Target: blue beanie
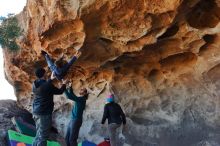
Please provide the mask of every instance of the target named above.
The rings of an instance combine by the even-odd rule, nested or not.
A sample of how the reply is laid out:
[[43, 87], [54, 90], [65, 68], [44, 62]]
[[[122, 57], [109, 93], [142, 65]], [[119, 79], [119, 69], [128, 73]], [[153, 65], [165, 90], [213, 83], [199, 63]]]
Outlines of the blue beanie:
[[114, 102], [114, 96], [115, 95], [111, 94], [106, 98], [106, 102], [110, 102], [108, 103], [113, 102]]

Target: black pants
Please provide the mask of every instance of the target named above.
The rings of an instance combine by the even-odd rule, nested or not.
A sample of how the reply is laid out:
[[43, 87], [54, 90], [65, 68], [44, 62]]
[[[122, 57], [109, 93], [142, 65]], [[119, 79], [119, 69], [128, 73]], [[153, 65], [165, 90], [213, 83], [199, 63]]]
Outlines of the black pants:
[[35, 120], [37, 132], [33, 143], [32, 146], [47, 146], [47, 141], [49, 137], [51, 125], [52, 125], [52, 115], [33, 115], [34, 120]]
[[65, 139], [67, 146], [77, 146], [77, 141], [79, 133], [80, 128], [82, 124], [82, 120], [76, 119], [71, 119], [68, 126], [66, 135]]

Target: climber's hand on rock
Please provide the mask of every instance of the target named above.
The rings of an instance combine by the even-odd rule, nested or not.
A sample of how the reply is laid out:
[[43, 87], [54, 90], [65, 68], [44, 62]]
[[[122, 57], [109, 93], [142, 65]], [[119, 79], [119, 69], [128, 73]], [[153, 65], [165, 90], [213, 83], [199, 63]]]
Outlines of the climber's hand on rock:
[[79, 52], [78, 50], [75, 54], [75, 58], [76, 56], [78, 59], [81, 54], [80, 50]]
[[41, 54], [45, 56], [46, 55], [48, 55], [46, 54], [48, 53], [43, 50], [41, 50]]
[[52, 72], [50, 79], [53, 80], [56, 78], [55, 74], [56, 73]]

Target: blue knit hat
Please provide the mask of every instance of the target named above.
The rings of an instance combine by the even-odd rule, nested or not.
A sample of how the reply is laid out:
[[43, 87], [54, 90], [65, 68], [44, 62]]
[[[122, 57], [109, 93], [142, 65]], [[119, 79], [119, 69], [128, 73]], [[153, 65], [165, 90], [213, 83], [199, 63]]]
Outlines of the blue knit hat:
[[106, 102], [110, 102], [108, 103], [113, 102], [114, 102], [114, 96], [115, 95], [111, 94], [106, 98]]

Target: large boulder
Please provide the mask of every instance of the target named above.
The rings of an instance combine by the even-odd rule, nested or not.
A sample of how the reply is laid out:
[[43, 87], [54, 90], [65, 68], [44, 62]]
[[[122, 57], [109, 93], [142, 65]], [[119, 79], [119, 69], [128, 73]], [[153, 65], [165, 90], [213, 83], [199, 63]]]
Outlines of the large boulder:
[[[32, 101], [31, 90], [31, 84], [35, 78], [33, 69], [39, 66], [47, 67], [44, 59], [40, 53], [41, 49], [46, 50], [55, 60], [63, 54], [66, 61], [79, 49], [83, 53], [71, 69], [67, 77], [73, 84], [74, 90], [77, 94], [80, 87], [88, 87], [95, 93], [89, 97], [84, 117], [84, 122], [80, 134], [80, 139], [87, 139], [97, 142], [101, 141], [106, 134], [106, 129], [100, 126], [100, 122], [106, 97], [109, 92], [109, 84], [111, 84], [118, 101], [126, 113], [128, 122], [127, 126], [119, 136], [127, 145], [162, 146], [220, 145], [219, 141], [220, 137], [219, 125], [220, 115], [220, 91], [220, 64], [220, 19], [220, 3], [216, 0], [79, 0], [28, 0], [23, 12], [17, 16], [24, 33], [17, 41], [21, 49], [18, 53], [12, 53], [5, 50], [5, 72], [8, 80], [15, 88], [18, 101], [24, 108], [30, 110]], [[69, 118], [72, 103], [62, 95], [54, 99], [55, 103], [54, 123], [61, 134], [64, 135]], [[51, 71], [47, 70], [48, 77]]]

